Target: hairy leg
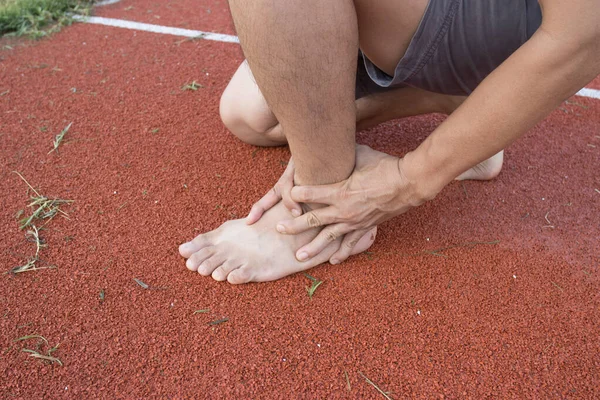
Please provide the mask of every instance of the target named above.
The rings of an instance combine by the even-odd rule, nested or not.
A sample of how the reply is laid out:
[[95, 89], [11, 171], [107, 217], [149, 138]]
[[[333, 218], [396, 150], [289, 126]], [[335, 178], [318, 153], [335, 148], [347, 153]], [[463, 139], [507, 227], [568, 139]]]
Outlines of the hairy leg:
[[[259, 127], [268, 131], [270, 123], [279, 123], [295, 159], [295, 181], [300, 184], [323, 184], [337, 182], [347, 178], [354, 168], [356, 111], [354, 99], [356, 60], [358, 45], [358, 30], [353, 2], [346, 0], [289, 0], [285, 2], [231, 0], [230, 5], [237, 31], [244, 51], [265, 101], [254, 104], [258, 110], [271, 110], [276, 119], [262, 118], [252, 121], [252, 131]], [[317, 258], [304, 262], [297, 260], [295, 251], [310, 241], [319, 233], [317, 228], [299, 235], [282, 235], [275, 231], [276, 222], [292, 216], [281, 202], [264, 214], [256, 224], [249, 226], [243, 220], [229, 221], [216, 230], [200, 235], [193, 240], [180, 246], [180, 252], [187, 260], [187, 267], [204, 275], [211, 275], [216, 280], [227, 280], [231, 283], [273, 280], [314, 266], [327, 260], [340, 246], [341, 238], [333, 238], [327, 250]], [[363, 251], [371, 245], [375, 234], [360, 239], [355, 251]], [[229, 118], [228, 110], [220, 109], [225, 121]], [[270, 138], [261, 143], [269, 145], [277, 144]], [[241, 82], [242, 87], [252, 81]]]
[[[259, 146], [273, 146], [286, 145], [287, 141], [281, 126], [267, 104], [255, 81], [247, 62], [243, 62], [239, 67], [222, 95], [220, 105], [220, 111], [223, 122], [233, 134], [246, 143]], [[461, 105], [465, 98], [461, 96], [452, 96], [435, 93], [415, 88], [405, 87], [381, 93], [373, 94], [356, 100], [356, 131], [367, 129], [376, 125], [390, 120], [431, 113], [450, 114]], [[492, 179], [500, 173], [503, 163], [503, 151], [492, 157], [459, 176], [457, 180], [487, 180]]]

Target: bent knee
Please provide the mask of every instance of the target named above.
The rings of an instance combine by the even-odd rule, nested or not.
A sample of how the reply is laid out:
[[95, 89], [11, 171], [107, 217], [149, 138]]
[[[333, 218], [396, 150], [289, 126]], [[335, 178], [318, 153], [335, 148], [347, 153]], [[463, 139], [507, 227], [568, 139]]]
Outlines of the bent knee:
[[285, 138], [278, 136], [277, 129], [278, 122], [264, 101], [264, 100], [255, 96], [250, 96], [232, 86], [231, 82], [222, 95], [220, 100], [219, 111], [222, 122], [234, 135], [244, 142], [255, 145], [264, 146], [268, 146], [279, 145], [285, 143]]

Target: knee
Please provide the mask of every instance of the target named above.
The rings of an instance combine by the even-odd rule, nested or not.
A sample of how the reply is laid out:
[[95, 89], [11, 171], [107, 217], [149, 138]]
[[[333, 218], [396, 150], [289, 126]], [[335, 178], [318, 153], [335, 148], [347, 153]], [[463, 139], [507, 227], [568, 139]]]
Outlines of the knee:
[[282, 144], [274, 141], [271, 132], [277, 124], [277, 121], [271, 121], [263, 115], [264, 111], [251, 102], [245, 102], [233, 93], [228, 87], [221, 97], [219, 107], [220, 118], [229, 131], [245, 143], [261, 146], [270, 146]]

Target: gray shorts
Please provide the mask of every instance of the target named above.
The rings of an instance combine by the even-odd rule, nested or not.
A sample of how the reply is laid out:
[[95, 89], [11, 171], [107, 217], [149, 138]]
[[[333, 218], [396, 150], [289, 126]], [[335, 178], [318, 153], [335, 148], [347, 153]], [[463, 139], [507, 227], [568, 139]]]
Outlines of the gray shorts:
[[359, 56], [359, 64], [357, 72], [357, 97], [404, 86], [411, 86], [434, 92], [452, 95], [469, 95], [478, 85], [487, 76], [533, 35], [540, 25], [542, 18], [541, 10], [537, 0], [429, 0], [429, 4], [405, 54], [396, 67], [393, 77], [382, 71], [363, 55]]

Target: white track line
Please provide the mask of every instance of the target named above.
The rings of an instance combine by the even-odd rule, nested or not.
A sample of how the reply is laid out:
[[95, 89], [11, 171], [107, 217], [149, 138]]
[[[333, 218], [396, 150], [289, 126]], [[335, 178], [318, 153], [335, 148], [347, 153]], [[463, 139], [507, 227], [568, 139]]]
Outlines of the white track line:
[[596, 99], [600, 99], [600, 90], [588, 88], [584, 88], [575, 94], [578, 96], [585, 97], [587, 97]]
[[105, 6], [117, 3], [122, 0], [105, 0], [98, 2], [93, 5], [96, 7], [101, 6]]
[[96, 17], [72, 16], [75, 20], [87, 23], [116, 27], [140, 31], [143, 31], [192, 38], [200, 37], [205, 40], [209, 40], [232, 43], [239, 43], [237, 36], [216, 33], [185, 29], [130, 21], [110, 18]]
[[[87, 23], [116, 27], [134, 30], [150, 32], [192, 38], [200, 37], [205, 40], [209, 40], [232, 43], [240, 43], [237, 36], [208, 32], [171, 27], [110, 18], [98, 17], [94, 17], [72, 16], [75, 20]], [[600, 99], [600, 90], [588, 88], [584, 88], [576, 93], [577, 96]], [[120, 0], [105, 0], [99, 4], [113, 4]]]

